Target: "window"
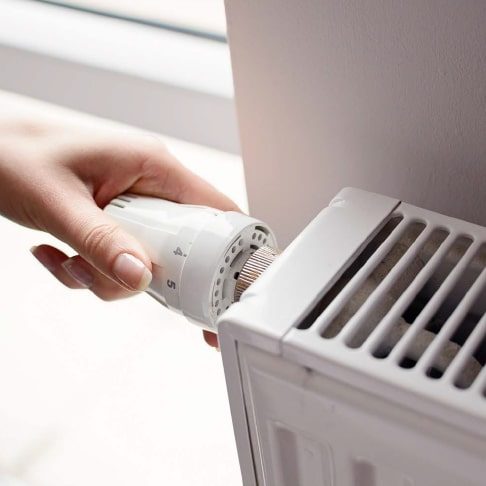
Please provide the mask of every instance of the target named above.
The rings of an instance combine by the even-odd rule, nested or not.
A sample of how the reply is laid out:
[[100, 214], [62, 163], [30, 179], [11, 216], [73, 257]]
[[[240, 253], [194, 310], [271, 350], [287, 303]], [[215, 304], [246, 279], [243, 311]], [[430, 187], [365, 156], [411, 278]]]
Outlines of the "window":
[[139, 0], [135, 2], [131, 0], [63, 0], [58, 2], [48, 2], [67, 5], [119, 16], [162, 24], [214, 35], [223, 38], [226, 31], [225, 21], [224, 4], [223, 0], [174, 0], [170, 1], [150, 0]]
[[[224, 30], [224, 17], [222, 0], [179, 0], [169, 1], [145, 0], [137, 2], [126, 0], [69, 0], [71, 7], [78, 6], [86, 9], [60, 7], [61, 2], [33, 0], [1, 0], [0, 5], [0, 17], [2, 21], [0, 32], [0, 58], [2, 62], [0, 89], [8, 90], [78, 110], [235, 154], [240, 153], [233, 99], [233, 88], [229, 50], [221, 34]], [[157, 28], [152, 25], [158, 19], [173, 23], [171, 28]], [[137, 22], [122, 20], [115, 15], [123, 17], [135, 16], [152, 22]], [[91, 10], [101, 11], [111, 15], [94, 15]], [[31, 83], [31, 76], [25, 73], [35, 73], [36, 83]], [[181, 33], [192, 29], [197, 35]], [[206, 11], [206, 17], [197, 15], [201, 11]], [[171, 11], [167, 5], [178, 6]], [[175, 29], [174, 25], [187, 26]], [[197, 27], [194, 19], [200, 19]]]

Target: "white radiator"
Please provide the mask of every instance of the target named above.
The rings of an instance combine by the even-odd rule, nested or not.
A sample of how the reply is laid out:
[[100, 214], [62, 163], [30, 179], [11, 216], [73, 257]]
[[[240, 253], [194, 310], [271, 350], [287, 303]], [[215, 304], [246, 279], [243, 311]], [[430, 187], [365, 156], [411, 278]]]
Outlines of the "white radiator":
[[354, 189], [344, 189], [222, 317], [218, 327], [244, 486], [439, 486], [486, 485], [486, 228], [411, 206], [391, 198]]

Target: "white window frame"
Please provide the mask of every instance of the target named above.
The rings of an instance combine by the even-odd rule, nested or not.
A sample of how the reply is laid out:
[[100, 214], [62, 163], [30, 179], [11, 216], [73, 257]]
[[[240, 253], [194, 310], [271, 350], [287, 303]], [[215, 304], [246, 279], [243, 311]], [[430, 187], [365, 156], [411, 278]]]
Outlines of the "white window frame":
[[227, 44], [171, 31], [28, 0], [1, 0], [0, 5], [0, 89], [14, 92], [92, 114], [232, 153], [239, 153], [238, 135], [234, 105], [230, 56]]

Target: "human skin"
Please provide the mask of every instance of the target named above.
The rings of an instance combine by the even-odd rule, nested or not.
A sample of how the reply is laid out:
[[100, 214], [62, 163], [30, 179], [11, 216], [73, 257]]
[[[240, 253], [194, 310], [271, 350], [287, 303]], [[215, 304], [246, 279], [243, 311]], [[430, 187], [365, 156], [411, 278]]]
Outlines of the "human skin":
[[[31, 250], [36, 259], [63, 284], [70, 289], [87, 289], [103, 300], [111, 300], [128, 297], [146, 289], [152, 279], [150, 258], [138, 241], [118, 226], [102, 209], [113, 198], [126, 191], [163, 198], [182, 203], [206, 205], [228, 211], [238, 209], [235, 203], [185, 167], [172, 155], [158, 138], [138, 132], [88, 126], [18, 117], [10, 111], [6, 113], [0, 109], [0, 214], [24, 226], [50, 233], [73, 248], [78, 253], [71, 257], [51, 245], [38, 245]], [[216, 336], [205, 333], [205, 339], [211, 346], [217, 343]]]

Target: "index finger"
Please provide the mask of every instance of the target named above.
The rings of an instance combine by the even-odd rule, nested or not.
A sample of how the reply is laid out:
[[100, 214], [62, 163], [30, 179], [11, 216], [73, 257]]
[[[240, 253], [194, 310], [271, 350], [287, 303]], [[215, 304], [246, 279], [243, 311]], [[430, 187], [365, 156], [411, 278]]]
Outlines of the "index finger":
[[164, 151], [154, 150], [150, 152], [144, 164], [141, 176], [130, 189], [130, 191], [171, 200], [179, 203], [204, 205], [227, 211], [242, 211], [233, 201], [202, 178], [191, 171], [182, 164], [171, 154], [165, 149]]

